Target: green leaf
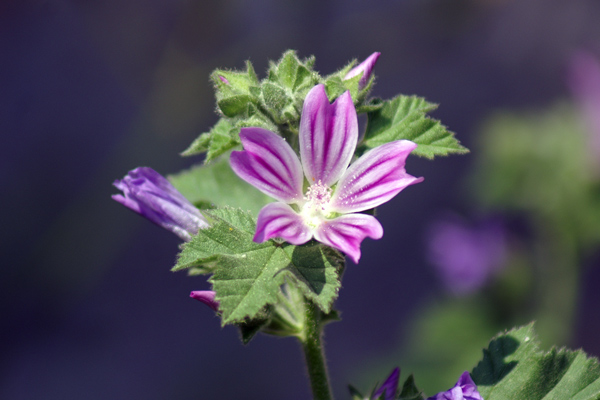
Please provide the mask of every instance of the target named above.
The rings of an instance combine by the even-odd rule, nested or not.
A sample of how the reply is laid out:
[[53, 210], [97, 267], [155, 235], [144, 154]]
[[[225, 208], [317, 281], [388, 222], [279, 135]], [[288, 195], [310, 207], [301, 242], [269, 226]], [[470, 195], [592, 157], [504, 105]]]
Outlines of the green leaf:
[[361, 148], [362, 151], [379, 146], [392, 141], [404, 139], [410, 140], [418, 144], [413, 154], [432, 159], [436, 156], [467, 153], [468, 149], [462, 146], [450, 131], [438, 121], [427, 117], [425, 114], [433, 110], [438, 106], [418, 97], [401, 95], [391, 100], [385, 101], [382, 107], [377, 110], [368, 113], [368, 122], [367, 127]]
[[210, 208], [227, 206], [249, 210], [253, 215], [257, 215], [259, 211], [263, 206], [273, 200], [238, 177], [232, 170], [229, 164], [228, 156], [207, 165], [197, 166], [168, 177], [172, 184], [191, 202], [200, 208]]
[[473, 371], [471, 375], [482, 397], [488, 400], [521, 399], [542, 400], [600, 400], [600, 365], [597, 359], [588, 357], [582, 350], [575, 351], [554, 348], [547, 352], [540, 351], [532, 324], [524, 327], [514, 329], [498, 336], [491, 341], [489, 347], [485, 350], [483, 359]]
[[211, 272], [221, 256], [240, 255], [273, 247], [269, 242], [258, 244], [252, 241], [255, 229], [254, 217], [249, 213], [239, 209], [223, 208], [224, 209], [206, 210], [202, 214], [209, 220], [211, 226], [200, 231], [191, 241], [183, 244], [183, 249], [178, 256], [177, 264], [173, 267], [172, 271], [177, 271], [193, 267], [205, 267]]
[[293, 247], [290, 267], [286, 269], [296, 280], [304, 295], [319, 307], [326, 314], [330, 312], [333, 302], [337, 297], [341, 285], [339, 277], [344, 264], [344, 257], [338, 252], [317, 242], [311, 242], [305, 245]]
[[[240, 251], [230, 255], [220, 255], [218, 266], [210, 280], [216, 293], [216, 300], [220, 302], [219, 309], [223, 312], [222, 321], [223, 325], [230, 323], [241, 322], [247, 319], [252, 319], [267, 305], [276, 303], [279, 290], [284, 281], [284, 274], [277, 274], [289, 264], [289, 258], [282, 248], [269, 241], [244, 251]], [[237, 241], [244, 240], [236, 234]], [[244, 238], [251, 242], [251, 235]]]

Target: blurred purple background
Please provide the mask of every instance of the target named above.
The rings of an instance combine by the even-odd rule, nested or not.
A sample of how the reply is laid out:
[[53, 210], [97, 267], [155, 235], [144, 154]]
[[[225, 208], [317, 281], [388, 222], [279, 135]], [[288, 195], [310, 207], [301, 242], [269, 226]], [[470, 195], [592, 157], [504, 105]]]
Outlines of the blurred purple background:
[[[442, 105], [435, 113], [470, 148], [481, 119], [497, 108], [540, 107], [568, 95], [564, 70], [571, 54], [582, 47], [600, 55], [600, 1], [510, 0], [279, 1], [88, 0], [5, 0], [0, 3], [0, 151], [2, 199], [2, 267], [0, 271], [0, 398], [5, 399], [305, 399], [310, 397], [300, 349], [295, 340], [260, 336], [244, 348], [232, 327], [222, 328], [211, 310], [188, 297], [190, 290], [208, 289], [205, 279], [170, 273], [179, 240], [111, 200], [113, 180], [142, 164], [168, 175], [201, 160], [179, 158], [178, 153], [217, 121], [208, 74], [217, 67], [240, 68], [248, 58], [263, 77], [269, 59], [277, 59], [286, 48], [296, 49], [301, 57], [316, 55], [316, 69], [327, 75], [354, 58], [362, 59], [375, 51], [380, 51], [374, 95], [389, 98], [398, 93], [417, 94]], [[440, 288], [426, 257], [423, 239], [428, 224], [445, 209], [470, 210], [458, 186], [473, 160], [473, 155], [428, 160], [409, 158], [407, 172], [427, 178], [424, 183], [409, 188], [378, 211], [386, 234], [380, 241], [364, 241], [361, 264], [348, 264], [338, 305], [344, 321], [327, 326], [325, 340], [336, 397], [348, 398], [346, 385], [361, 376], [361, 366], [400, 345], [419, 306], [436, 298]], [[584, 274], [578, 323], [572, 345], [600, 356], [600, 321], [598, 317], [600, 272], [595, 267]]]

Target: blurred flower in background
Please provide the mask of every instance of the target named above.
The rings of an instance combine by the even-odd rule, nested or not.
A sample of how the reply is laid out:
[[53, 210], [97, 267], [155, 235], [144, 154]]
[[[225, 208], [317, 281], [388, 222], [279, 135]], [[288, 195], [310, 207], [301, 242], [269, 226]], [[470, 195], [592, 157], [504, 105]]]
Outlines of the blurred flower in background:
[[569, 63], [568, 68], [567, 82], [573, 96], [580, 109], [587, 130], [590, 161], [594, 166], [598, 176], [600, 176], [600, 60], [590, 53], [586, 51], [580, 50], [573, 55]]
[[500, 220], [491, 218], [478, 223], [469, 223], [457, 217], [448, 217], [432, 224], [429, 234], [428, 247], [429, 260], [435, 268], [437, 273], [447, 290], [455, 295], [461, 296], [474, 293], [486, 285], [503, 267], [506, 257], [506, 232]]

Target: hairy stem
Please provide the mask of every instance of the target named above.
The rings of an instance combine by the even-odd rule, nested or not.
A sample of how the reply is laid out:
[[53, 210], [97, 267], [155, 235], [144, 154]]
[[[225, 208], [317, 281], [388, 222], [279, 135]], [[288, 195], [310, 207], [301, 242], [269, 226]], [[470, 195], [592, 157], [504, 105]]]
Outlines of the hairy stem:
[[322, 341], [321, 343], [322, 335], [321, 312], [312, 302], [305, 300], [305, 322], [303, 334], [299, 338], [301, 342], [305, 357], [314, 400], [332, 400], [327, 368], [324, 355]]

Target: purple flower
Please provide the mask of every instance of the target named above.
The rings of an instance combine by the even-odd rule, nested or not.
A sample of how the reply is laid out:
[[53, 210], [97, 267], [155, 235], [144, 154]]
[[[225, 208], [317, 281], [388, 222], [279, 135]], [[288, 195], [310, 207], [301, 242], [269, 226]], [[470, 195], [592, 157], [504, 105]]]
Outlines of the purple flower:
[[379, 388], [375, 392], [371, 398], [373, 400], [379, 400], [379, 397], [385, 393], [384, 400], [395, 400], [398, 388], [398, 384], [400, 373], [400, 368], [395, 368], [389, 376]]
[[214, 299], [216, 294], [214, 291], [210, 291], [204, 290], [206, 291], [193, 291], [190, 293], [190, 297], [195, 299], [203, 303], [212, 309], [216, 312], [218, 312], [219, 302]]
[[431, 262], [436, 268], [446, 287], [456, 295], [466, 295], [479, 289], [489, 281], [503, 266], [506, 256], [506, 237], [503, 226], [497, 220], [489, 220], [477, 226], [470, 226], [459, 220], [449, 219], [435, 223], [431, 229], [429, 241], [429, 257]]
[[345, 75], [344, 80], [347, 80], [356, 76], [363, 74], [359, 81], [359, 89], [364, 88], [367, 84], [372, 74], [372, 71], [381, 53], [375, 52], [372, 54], [360, 64], [353, 68]]
[[447, 391], [428, 398], [427, 400], [483, 400], [483, 397], [479, 393], [475, 384], [471, 378], [469, 372], [464, 372], [459, 379], [455, 386]]
[[123, 191], [123, 195], [113, 195], [112, 198], [158, 225], [176, 234], [185, 241], [191, 240], [191, 236], [197, 233], [199, 229], [208, 227], [208, 223], [196, 207], [191, 204], [183, 195], [174, 188], [168, 180], [152, 169], [147, 167], [140, 167], [131, 171], [121, 180], [116, 180], [113, 185]]
[[223, 83], [228, 84], [229, 84], [229, 82], [224, 76], [220, 75], [219, 76], [220, 79]]
[[592, 159], [600, 167], [600, 133], [600, 61], [590, 53], [580, 51], [573, 56], [570, 63], [568, 73], [568, 82], [570, 89], [580, 108], [589, 133], [589, 147]]
[[272, 132], [261, 128], [243, 128], [239, 134], [244, 150], [232, 152], [230, 160], [231, 166], [237, 175], [264, 193], [278, 200], [263, 207], [259, 214], [254, 241], [261, 243], [276, 236], [296, 245], [301, 245], [314, 238], [320, 242], [344, 252], [357, 264], [360, 257], [360, 244], [366, 236], [379, 240], [383, 234], [382, 226], [373, 216], [360, 213], [385, 203], [406, 187], [423, 180], [407, 174], [404, 167], [406, 158], [417, 145], [407, 140], [394, 141], [371, 150], [349, 166], [355, 150], [358, 138], [357, 115], [349, 92], [342, 94], [333, 104], [329, 103], [324, 86], [320, 84], [311, 89], [304, 102], [299, 129], [300, 160], [292, 148], [283, 138]]

